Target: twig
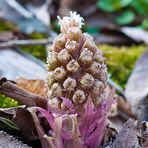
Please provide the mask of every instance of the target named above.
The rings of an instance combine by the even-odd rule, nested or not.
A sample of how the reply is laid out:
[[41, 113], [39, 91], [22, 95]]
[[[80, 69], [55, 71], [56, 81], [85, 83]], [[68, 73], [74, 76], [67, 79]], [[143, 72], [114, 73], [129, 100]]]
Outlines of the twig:
[[2, 48], [14, 46], [19, 46], [34, 45], [41, 45], [52, 44], [53, 40], [52, 38], [48, 39], [39, 39], [41, 40], [37, 39], [39, 40], [34, 39], [28, 40], [11, 40], [4, 42], [0, 43], [0, 48]]
[[126, 99], [126, 97], [125, 97], [123, 88], [121, 87], [116, 83], [108, 76], [108, 83], [112, 88], [113, 86], [122, 97], [123, 95], [123, 99], [127, 100]]
[[0, 80], [0, 93], [12, 98], [20, 102], [24, 105], [26, 105], [30, 107], [34, 106], [38, 106], [44, 108], [48, 107], [47, 106], [47, 99], [45, 99], [45, 98], [33, 93], [29, 92], [24, 89], [21, 88], [4, 78], [3, 78], [1, 79]]

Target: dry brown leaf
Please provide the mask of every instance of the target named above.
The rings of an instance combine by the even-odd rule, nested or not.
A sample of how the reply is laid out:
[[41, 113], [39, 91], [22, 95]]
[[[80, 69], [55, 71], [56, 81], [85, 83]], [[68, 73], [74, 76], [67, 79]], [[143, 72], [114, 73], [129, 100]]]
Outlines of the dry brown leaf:
[[30, 141], [35, 140], [37, 136], [36, 137], [33, 131], [35, 130], [33, 130], [34, 128], [33, 120], [30, 114], [26, 109], [27, 108], [18, 108], [16, 111], [16, 112], [12, 120], [16, 125], [17, 126], [19, 130], [21, 135], [26, 139]]
[[28, 91], [44, 97], [47, 97], [47, 92], [45, 90], [45, 85], [44, 81], [40, 80], [33, 80], [27, 79], [29, 80], [22, 78], [16, 80], [18, 86]]
[[47, 108], [47, 100], [43, 97], [39, 95], [35, 94], [25, 90], [14, 84], [10, 81], [9, 81], [5, 78], [1, 78], [0, 81], [0, 93], [10, 97], [16, 100], [17, 101], [21, 102], [23, 105], [32, 106], [38, 106], [43, 108]]
[[[26, 142], [31, 144], [35, 141], [38, 140], [38, 136], [35, 129], [35, 125], [34, 125], [32, 117], [30, 113], [27, 109], [25, 105], [24, 106], [20, 106], [12, 108], [2, 109], [0, 107], [0, 116], [9, 119], [15, 124], [18, 129], [18, 131], [13, 131], [13, 133], [12, 134], [17, 137], [19, 137], [19, 139], [23, 139], [23, 141], [27, 141]], [[1, 148], [1, 144], [0, 147]]]

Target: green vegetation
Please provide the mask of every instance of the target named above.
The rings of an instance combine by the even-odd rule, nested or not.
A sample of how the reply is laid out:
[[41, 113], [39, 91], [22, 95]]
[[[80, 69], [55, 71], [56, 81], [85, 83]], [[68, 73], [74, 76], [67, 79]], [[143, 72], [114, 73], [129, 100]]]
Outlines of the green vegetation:
[[[142, 16], [143, 18], [142, 22], [140, 23], [143, 24], [143, 21], [147, 20], [148, 8], [147, 10], [148, 6], [148, 1], [146, 0], [98, 0], [97, 5], [98, 8], [106, 12], [112, 13], [110, 12], [118, 12], [116, 13], [122, 12], [121, 16], [117, 17], [115, 21], [116, 21], [117, 24], [121, 25], [125, 25], [130, 23], [134, 21], [135, 20], [137, 15]], [[145, 29], [145, 26], [141, 25], [144, 27], [145, 30], [147, 27]]]
[[120, 25], [124, 25], [129, 24], [133, 22], [136, 16], [135, 15], [131, 10], [126, 10], [128, 11], [123, 12], [120, 16], [116, 18], [116, 23]]
[[0, 20], [0, 31], [11, 31], [15, 29], [13, 28], [16, 28], [14, 24], [10, 22], [6, 21]]
[[[41, 45], [33, 46], [29, 45], [27, 46], [23, 46], [20, 48], [29, 53], [30, 53], [36, 57], [44, 61], [46, 61], [46, 53], [45, 46]], [[6, 21], [0, 20], [0, 31], [10, 31], [17, 30], [16, 25], [15, 25], [12, 23], [8, 21]], [[47, 35], [42, 33], [33, 32], [33, 33], [27, 36], [27, 38], [32, 39], [40, 39], [47, 38]]]
[[146, 0], [98, 0], [97, 5], [97, 7], [104, 11], [109, 12], [113, 12], [118, 10], [122, 10], [124, 8], [128, 9], [132, 9], [138, 14], [143, 15], [147, 15], [148, 11], [147, 7], [148, 5], [148, 1]]
[[45, 62], [46, 62], [46, 55], [47, 57], [45, 46], [41, 45], [37, 45], [39, 46], [29, 46], [21, 47], [21, 49], [31, 54]]
[[19, 130], [15, 123], [9, 119], [2, 117], [0, 117], [0, 129], [7, 130], [5, 129], [10, 130]]
[[[44, 45], [40, 45], [34, 46], [29, 45], [27, 46], [23, 46], [20, 48], [29, 53], [30, 53], [36, 57], [40, 59], [45, 62], [46, 62], [46, 55], [47, 57], [45, 46]], [[33, 32], [32, 34], [28, 36], [28, 38], [33, 39], [42, 39], [45, 38], [43, 39], [47, 38], [47, 35], [42, 33]]]
[[18, 105], [18, 102], [10, 98], [5, 96], [5, 95], [0, 94], [0, 107], [5, 108], [10, 107], [14, 107]]
[[141, 45], [142, 46], [133, 45], [135, 46], [127, 47], [118, 47], [107, 45], [100, 45], [99, 48], [104, 51], [104, 54], [107, 59], [108, 70], [111, 75], [111, 78], [118, 84], [124, 88], [125, 88], [126, 83], [130, 74], [131, 74], [132, 70], [134, 67], [136, 61], [140, 56], [143, 52], [146, 47]]

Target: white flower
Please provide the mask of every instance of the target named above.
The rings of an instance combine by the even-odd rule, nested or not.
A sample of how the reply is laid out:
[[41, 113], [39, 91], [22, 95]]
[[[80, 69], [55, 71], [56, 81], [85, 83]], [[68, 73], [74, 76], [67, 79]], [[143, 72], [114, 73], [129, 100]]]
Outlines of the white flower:
[[59, 18], [59, 23], [61, 30], [62, 33], [66, 33], [67, 32], [69, 28], [73, 27], [77, 27], [82, 28], [82, 26], [84, 23], [83, 24], [84, 19], [78, 14], [75, 12], [70, 11], [70, 16], [68, 17], [63, 17], [61, 20], [60, 16], [57, 16], [58, 20]]

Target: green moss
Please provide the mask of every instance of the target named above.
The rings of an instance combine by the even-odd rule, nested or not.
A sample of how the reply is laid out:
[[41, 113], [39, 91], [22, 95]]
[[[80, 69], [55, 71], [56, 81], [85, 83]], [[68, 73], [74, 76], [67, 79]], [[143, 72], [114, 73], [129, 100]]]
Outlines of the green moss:
[[130, 47], [118, 47], [106, 45], [100, 45], [99, 48], [104, 51], [104, 54], [106, 58], [107, 56], [107, 60], [108, 70], [110, 74], [111, 72], [111, 76], [114, 81], [118, 84], [124, 88], [125, 88], [126, 83], [131, 73], [136, 61], [143, 52], [146, 47], [141, 45], [140, 46], [134, 45]]
[[21, 47], [22, 51], [23, 49], [24, 51], [29, 53], [43, 61], [46, 62], [46, 58], [47, 54], [46, 55], [46, 50], [45, 46], [39, 45], [35, 46], [27, 46]]
[[0, 20], [0, 31], [11, 31], [15, 29], [16, 27], [13, 23], [6, 21]]
[[14, 107], [18, 105], [18, 102], [10, 98], [5, 96], [5, 95], [0, 94], [0, 107], [5, 108], [10, 107]]
[[[46, 47], [44, 45], [40, 45], [34, 46], [29, 45], [27, 46], [23, 46], [20, 48], [29, 53], [30, 53], [36, 57], [40, 59], [45, 62], [46, 62], [46, 55], [47, 57], [46, 51]], [[28, 36], [28, 38], [33, 39], [43, 39], [47, 38], [47, 35], [42, 33], [33, 32], [32, 34]]]
[[47, 38], [47, 35], [43, 33], [34, 32], [30, 34], [29, 37], [29, 38], [34, 39], [40, 39]]
[[[20, 48], [29, 53], [30, 53], [36, 57], [44, 61], [46, 61], [46, 55], [47, 57], [46, 53], [46, 49], [45, 46], [41, 45], [33, 46], [27, 45], [29, 46], [23, 46]], [[17, 30], [16, 25], [15, 25], [12, 23], [8, 21], [6, 21], [0, 20], [0, 31], [8, 31]], [[34, 32], [26, 37], [29, 39], [40, 39], [47, 38], [47, 35], [42, 33]]]

